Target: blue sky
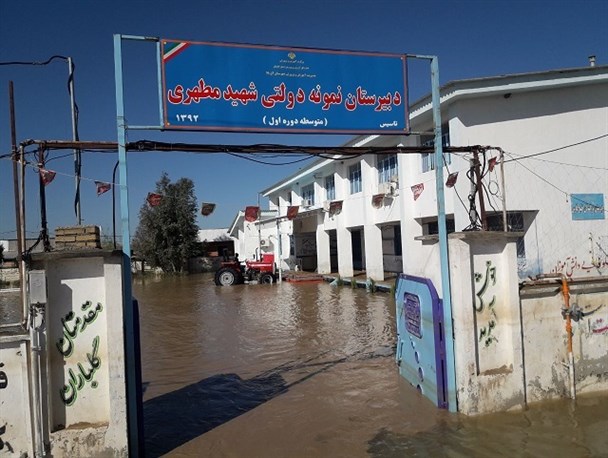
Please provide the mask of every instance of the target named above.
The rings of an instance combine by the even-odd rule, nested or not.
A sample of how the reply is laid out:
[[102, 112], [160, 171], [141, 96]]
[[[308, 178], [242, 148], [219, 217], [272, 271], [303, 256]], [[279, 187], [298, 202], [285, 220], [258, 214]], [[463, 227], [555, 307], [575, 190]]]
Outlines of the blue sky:
[[[22, 61], [41, 62], [55, 55], [71, 56], [76, 66], [75, 93], [79, 111], [79, 132], [81, 140], [117, 141], [114, 81], [113, 37], [115, 33], [197, 41], [212, 41], [413, 54], [438, 55], [441, 84], [458, 79], [586, 66], [590, 55], [596, 55], [598, 65], [608, 64], [608, 1], [520, 0], [451, 1], [425, 0], [330, 0], [114, 1], [4, 1], [0, 1], [0, 62]], [[134, 230], [140, 206], [164, 170], [173, 181], [186, 176], [194, 181], [197, 200], [217, 203], [216, 211], [209, 217], [198, 216], [200, 229], [228, 227], [238, 210], [257, 202], [259, 192], [307, 163], [278, 166], [258, 164], [224, 154], [199, 155], [184, 153], [130, 153], [128, 161], [131, 225]], [[14, 81], [17, 138], [19, 142], [29, 139], [71, 140], [71, 123], [67, 85], [67, 64], [59, 59], [46, 66], [0, 66], [0, 156], [10, 152], [8, 81]], [[125, 63], [126, 118], [130, 124], [149, 124], [157, 121], [155, 51], [151, 44], [127, 42], [124, 49]], [[129, 141], [144, 138], [163, 141], [220, 144], [340, 145], [347, 140], [345, 136], [146, 132], [129, 132]], [[110, 181], [117, 154], [84, 153], [81, 190], [83, 224], [100, 224], [105, 234], [111, 234], [112, 214], [111, 192], [97, 197], [93, 180]], [[70, 151], [53, 152], [47, 168], [58, 171], [55, 181], [46, 188], [49, 228], [75, 224], [73, 162]], [[0, 240], [15, 236], [14, 206], [11, 162], [2, 158], [0, 166]], [[27, 170], [27, 237], [36, 237], [40, 229], [37, 176], [31, 168]], [[411, 61], [408, 68], [410, 100], [415, 100], [431, 90], [427, 61]]]

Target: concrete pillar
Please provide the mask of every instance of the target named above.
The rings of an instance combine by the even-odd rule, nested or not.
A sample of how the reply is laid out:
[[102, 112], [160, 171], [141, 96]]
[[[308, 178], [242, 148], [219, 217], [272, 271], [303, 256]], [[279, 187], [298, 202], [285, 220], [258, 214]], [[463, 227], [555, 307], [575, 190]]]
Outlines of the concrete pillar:
[[519, 290], [515, 241], [516, 237], [511, 234], [492, 232], [465, 232], [450, 235], [449, 244], [450, 269], [452, 284], [457, 285], [452, 292], [452, 309], [455, 341], [454, 346], [458, 411], [469, 415], [501, 411], [523, 406], [525, 402], [521, 326], [519, 308]]
[[[45, 424], [51, 428], [45, 441], [50, 443], [52, 456], [96, 456], [104, 454], [126, 456], [128, 452], [126, 387], [125, 383], [124, 318], [123, 314], [122, 253], [92, 249], [34, 254], [31, 265], [34, 269], [44, 271], [47, 296], [45, 307], [44, 333], [41, 370], [42, 394], [46, 400], [41, 409]], [[129, 361], [130, 365], [140, 361]]]
[[339, 277], [351, 277], [354, 275], [352, 255], [352, 237], [350, 231], [342, 225], [339, 225], [337, 232], [338, 269]]
[[383, 259], [382, 232], [380, 227], [374, 224], [369, 224], [364, 227], [365, 252], [366, 276], [376, 281], [380, 281], [384, 280], [384, 266]]
[[327, 274], [331, 273], [330, 243], [329, 233], [323, 229], [323, 226], [317, 226], [316, 234], [317, 256], [317, 272], [320, 274]]

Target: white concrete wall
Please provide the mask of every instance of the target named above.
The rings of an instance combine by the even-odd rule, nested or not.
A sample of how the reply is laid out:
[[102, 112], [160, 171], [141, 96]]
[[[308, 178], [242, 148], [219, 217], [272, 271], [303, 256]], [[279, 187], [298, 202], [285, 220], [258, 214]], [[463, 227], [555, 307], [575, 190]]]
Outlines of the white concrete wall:
[[[523, 288], [521, 302], [524, 344], [526, 348], [524, 362], [527, 396], [528, 402], [537, 402], [543, 400], [570, 396], [570, 381], [568, 371], [567, 335], [561, 311], [564, 306], [564, 300], [558, 279], [544, 285], [528, 285]], [[587, 314], [579, 322], [572, 322], [573, 330], [573, 347], [576, 393], [581, 394], [608, 390], [608, 284], [604, 278], [595, 282], [583, 281], [569, 283], [571, 307], [575, 303]]]
[[90, 251], [81, 257], [78, 252], [46, 254], [37, 265], [46, 271], [48, 296], [45, 339], [46, 383], [42, 390], [46, 393], [48, 409], [49, 439], [53, 456], [93, 456], [107, 454], [114, 456], [126, 456], [128, 448], [127, 435], [124, 342], [122, 303], [122, 258], [119, 254], [93, 256]]
[[0, 449], [0, 456], [34, 456], [33, 426], [30, 400], [31, 392], [30, 388], [28, 364], [30, 351], [29, 335], [0, 335], [0, 444], [4, 444]]
[[[520, 278], [541, 273], [560, 272], [573, 276], [606, 275], [608, 271], [608, 260], [597, 244], [608, 244], [608, 223], [604, 220], [572, 221], [570, 193], [602, 193], [608, 199], [608, 137], [563, 149], [519, 162], [513, 160], [520, 156], [548, 151], [604, 135], [608, 124], [608, 83], [540, 91], [514, 92], [508, 99], [499, 94], [491, 96], [464, 99], [454, 104], [450, 110], [454, 115], [450, 122], [450, 136], [452, 145], [462, 146], [475, 144], [499, 146], [508, 153], [505, 171], [507, 207], [511, 210], [538, 210], [537, 216], [525, 236], [527, 263], [521, 266]], [[468, 221], [461, 205], [457, 203], [455, 195], [451, 198], [456, 209], [456, 229], [460, 230]], [[461, 196], [466, 195], [468, 182], [460, 175], [457, 188]], [[495, 198], [495, 206], [501, 203]], [[464, 172], [466, 166], [459, 168]]]

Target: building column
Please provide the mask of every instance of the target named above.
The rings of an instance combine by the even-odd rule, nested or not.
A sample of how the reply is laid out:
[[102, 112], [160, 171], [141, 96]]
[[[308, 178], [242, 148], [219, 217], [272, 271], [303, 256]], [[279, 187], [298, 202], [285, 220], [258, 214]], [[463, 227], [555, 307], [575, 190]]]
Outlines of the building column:
[[346, 277], [351, 277], [354, 275], [352, 255], [352, 238], [351, 233], [346, 227], [337, 227], [337, 232], [338, 269], [339, 276], [343, 278]]
[[317, 272], [320, 274], [327, 274], [331, 273], [330, 243], [330, 238], [328, 232], [324, 230], [322, 225], [318, 225], [316, 231], [317, 259]]
[[380, 281], [384, 280], [383, 248], [382, 245], [382, 232], [379, 226], [375, 224], [369, 224], [364, 226], [365, 265], [365, 268], [367, 277], [376, 281]]

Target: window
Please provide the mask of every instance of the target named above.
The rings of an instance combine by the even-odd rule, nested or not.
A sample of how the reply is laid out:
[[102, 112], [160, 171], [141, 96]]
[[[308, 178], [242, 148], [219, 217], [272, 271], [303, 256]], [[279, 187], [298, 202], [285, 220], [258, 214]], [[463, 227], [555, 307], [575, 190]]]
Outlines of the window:
[[[523, 212], [507, 212], [507, 226], [508, 232], [525, 232], [524, 217]], [[503, 231], [504, 229], [502, 214], [495, 214], [487, 217], [487, 225], [489, 231]], [[517, 257], [521, 259], [526, 257], [524, 237], [518, 237], [517, 241], [516, 241]]]
[[392, 178], [396, 177], [398, 173], [397, 162], [397, 154], [385, 154], [377, 156], [378, 182], [383, 183], [391, 181]]
[[291, 191], [288, 191], [286, 196], [286, 200], [289, 205], [291, 206], [292, 204], [292, 195]]
[[334, 175], [330, 175], [330, 176], [325, 177], [325, 182], [326, 200], [335, 200], [336, 196], [335, 195], [335, 184]]
[[310, 184], [302, 187], [301, 190], [302, 196], [301, 194], [302, 200], [303, 202], [307, 200], [308, 200], [313, 206], [315, 201], [314, 188], [314, 184]]
[[[424, 153], [421, 155], [422, 161], [422, 172], [427, 172], [435, 169], [435, 153]], [[450, 140], [449, 131], [447, 126], [442, 126], [442, 146], [445, 147], [450, 146]], [[434, 146], [435, 142], [433, 137], [421, 137], [421, 145], [428, 147]], [[444, 160], [444, 163], [448, 165], [451, 164], [451, 154], [445, 152], [443, 156]]]
[[[438, 221], [434, 220], [426, 224], [426, 235], [437, 235], [439, 232], [439, 228]], [[455, 232], [455, 224], [454, 219], [450, 218], [446, 218], [446, 229], [447, 233], [451, 233]]]
[[349, 179], [350, 183], [350, 193], [353, 194], [363, 191], [362, 190], [361, 164], [359, 163], [349, 167], [348, 172]]

